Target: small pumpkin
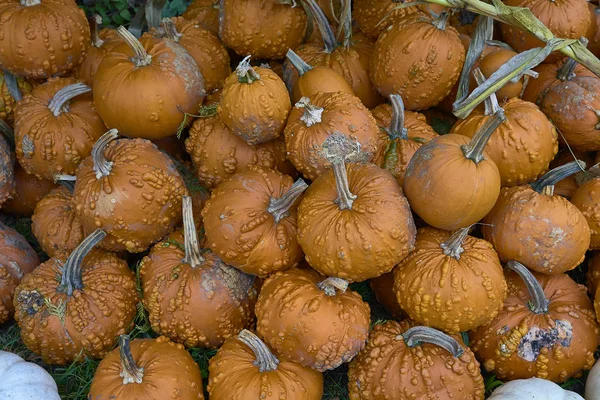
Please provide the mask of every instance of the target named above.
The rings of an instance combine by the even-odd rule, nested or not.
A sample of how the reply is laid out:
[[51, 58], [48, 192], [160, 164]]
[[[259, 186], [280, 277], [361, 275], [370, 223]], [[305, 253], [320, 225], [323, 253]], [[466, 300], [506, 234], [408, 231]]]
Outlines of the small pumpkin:
[[39, 259], [37, 254], [24, 237], [12, 228], [3, 224], [0, 221], [0, 325], [12, 318], [14, 309], [13, 302], [13, 297], [15, 289], [24, 275], [34, 270], [39, 264]]
[[[10, 125], [12, 125], [14, 121], [14, 108], [18, 101], [22, 99], [22, 96], [31, 92], [32, 90], [38, 83], [37, 81], [21, 77], [16, 77], [0, 69], [0, 118]], [[9, 81], [13, 79], [16, 83], [16, 89]]]
[[301, 98], [295, 105], [290, 114], [284, 133], [288, 157], [298, 171], [302, 173], [305, 178], [313, 180], [324, 173], [332, 164], [320, 154], [323, 150], [322, 145], [333, 132], [338, 132], [359, 143], [365, 161], [371, 161], [377, 152], [379, 132], [376, 121], [371, 114], [356, 96], [341, 92], [335, 93], [318, 93], [310, 98], [306, 97]]
[[234, 72], [225, 80], [220, 98], [218, 111], [224, 124], [235, 134], [251, 145], [263, 143], [277, 138], [283, 131], [291, 106], [289, 95], [284, 83], [270, 68], [250, 66], [250, 55], [241, 61]]
[[453, 337], [429, 327], [419, 326], [409, 320], [399, 322], [389, 321], [375, 325], [369, 335], [367, 345], [349, 365], [348, 378], [349, 399], [354, 400], [364, 400], [390, 398], [405, 399], [422, 399], [426, 398], [437, 399], [454, 398], [468, 400], [483, 400], [485, 389], [478, 362], [470, 349], [457, 337]]
[[246, 170], [233, 175], [214, 189], [202, 212], [204, 227], [210, 248], [222, 260], [246, 273], [264, 277], [276, 271], [292, 268], [302, 259], [302, 251], [296, 237], [296, 212], [298, 200], [308, 185], [300, 178], [294, 183], [292, 178], [275, 170], [250, 165]]
[[[480, 59], [478, 65], [485, 79], [487, 79], [503, 65], [519, 53], [509, 49], [498, 47], [495, 51], [491, 51]], [[522, 77], [516, 82], [509, 82], [496, 91], [497, 98], [502, 102], [506, 101], [507, 99], [519, 97], [523, 88], [524, 82], [524, 78]]]
[[181, 16], [185, 18], [196, 22], [206, 29], [218, 35], [219, 25], [220, 0], [194, 0], [189, 5], [186, 10]]
[[83, 10], [78, 7], [74, 0], [4, 0], [0, 5], [0, 13], [2, 17], [2, 26], [0, 30], [0, 36], [5, 44], [0, 52], [0, 66], [16, 75], [31, 78], [47, 78], [58, 75], [65, 75], [78, 65], [84, 61], [87, 51], [90, 46], [90, 29]]
[[[581, 396], [574, 392], [565, 389], [553, 382], [543, 379], [532, 377], [534, 378], [516, 380], [505, 383], [493, 391], [488, 400], [584, 400]], [[594, 397], [588, 397], [590, 400]]]
[[45, 363], [65, 365], [86, 356], [93, 358], [101, 358], [110, 351], [116, 338], [130, 327], [136, 313], [136, 306], [138, 302], [134, 275], [125, 262], [112, 253], [99, 250], [92, 250], [107, 234], [99, 229], [84, 239], [68, 257], [64, 253], [43, 263], [32, 272], [24, 277], [15, 291], [14, 300], [15, 318], [22, 332], [22, 339], [27, 348], [40, 356]]
[[53, 400], [61, 400], [56, 383], [50, 374], [42, 367], [34, 363], [26, 361], [16, 354], [0, 350], [0, 373], [3, 378], [0, 384], [0, 398], [16, 400], [32, 400], [36, 399]]
[[178, 44], [168, 40], [156, 38], [148, 34], [138, 40], [121, 25], [116, 31], [124, 42], [114, 47], [110, 53], [104, 57], [97, 70], [94, 85], [94, 102], [98, 112], [107, 126], [118, 130], [126, 136], [153, 139], [174, 135], [183, 121], [186, 114], [195, 114], [205, 95], [204, 80], [198, 66], [190, 54]]
[[[0, 208], [13, 194], [15, 190], [15, 158], [11, 151], [10, 147], [4, 136], [0, 132], [0, 171], [2, 171], [2, 175], [0, 177]], [[5, 123], [0, 120], [0, 124]], [[6, 128], [10, 128], [7, 124]]]
[[595, 295], [596, 291], [599, 286], [600, 280], [600, 252], [594, 251], [588, 261], [588, 270], [586, 276], [586, 287], [588, 288], [588, 292], [593, 296]]
[[26, 172], [40, 179], [51, 179], [58, 174], [74, 174], [80, 162], [90, 154], [93, 145], [106, 129], [94, 106], [89, 87], [71, 78], [54, 78], [35, 88], [19, 102], [15, 109], [15, 138], [17, 159]]
[[88, 399], [127, 399], [162, 400], [170, 399], [187, 400], [204, 400], [200, 368], [182, 345], [171, 342], [166, 337], [160, 337], [156, 339], [136, 339], [131, 341], [129, 335], [120, 335], [119, 340], [119, 348], [113, 350], [105, 356], [98, 366], [90, 387]]
[[20, 216], [31, 216], [33, 213], [38, 202], [47, 195], [50, 191], [58, 186], [53, 180], [39, 179], [34, 176], [29, 174], [21, 167], [19, 163], [15, 163], [14, 170], [15, 190], [11, 197], [6, 201], [2, 207], [2, 211]]
[[242, 330], [237, 337], [228, 339], [209, 362], [209, 378], [208, 391], [212, 400], [238, 400], [254, 398], [268, 400], [321, 400], [323, 393], [323, 375], [319, 372], [292, 361], [278, 359], [258, 336], [247, 330]]
[[150, 141], [141, 139], [116, 139], [118, 132], [113, 129], [104, 134], [95, 144], [91, 155], [83, 161], [77, 171], [73, 199], [74, 210], [86, 234], [99, 227], [106, 229], [107, 237], [99, 246], [105, 249], [115, 251], [143, 252], [152, 244], [158, 241], [171, 231], [181, 220], [181, 196], [188, 194], [183, 179], [168, 156], [160, 151]]
[[474, 330], [470, 335], [470, 346], [487, 371], [493, 371], [498, 378], [504, 381], [537, 377], [560, 383], [571, 377], [591, 368], [594, 362], [594, 352], [598, 344], [598, 335], [599, 331], [591, 302], [587, 296], [585, 287], [578, 284], [565, 274], [546, 275], [530, 273], [523, 264], [510, 260], [505, 275], [508, 286], [508, 294], [503, 308], [494, 320]]
[[338, 278], [324, 278], [311, 269], [301, 269], [296, 268], [286, 271], [280, 271], [267, 278], [263, 284], [256, 306], [257, 332], [278, 356], [322, 372], [333, 369], [350, 360], [363, 348], [368, 335], [370, 318], [370, 306], [362, 300], [359, 294], [347, 288], [348, 282]]
[[534, 271], [549, 274], [556, 274], [571, 270], [583, 261], [590, 244], [590, 229], [585, 217], [577, 207], [564, 198], [553, 194], [553, 184], [567, 176], [580, 170], [579, 162], [575, 161], [550, 171], [531, 184], [509, 188], [503, 188], [496, 204], [483, 221], [487, 224], [482, 227], [484, 238], [493, 244], [501, 260], [514, 260], [524, 264]]
[[592, 250], [600, 249], [600, 198], [597, 191], [600, 187], [600, 164], [585, 172], [581, 183], [578, 188], [573, 194], [570, 200], [583, 214], [589, 226], [591, 234], [589, 248]]
[[394, 282], [393, 271], [369, 280], [370, 287], [374, 294], [376, 299], [394, 319], [399, 321], [406, 318], [406, 313], [401, 309], [394, 291]]
[[427, 11], [427, 4], [404, 7], [401, 8], [391, 0], [382, 0], [374, 2], [371, 0], [355, 0], [353, 3], [353, 14], [356, 23], [362, 32], [370, 38], [376, 40], [385, 31], [391, 26], [401, 23], [409, 17], [419, 15], [423, 16], [423, 11]]

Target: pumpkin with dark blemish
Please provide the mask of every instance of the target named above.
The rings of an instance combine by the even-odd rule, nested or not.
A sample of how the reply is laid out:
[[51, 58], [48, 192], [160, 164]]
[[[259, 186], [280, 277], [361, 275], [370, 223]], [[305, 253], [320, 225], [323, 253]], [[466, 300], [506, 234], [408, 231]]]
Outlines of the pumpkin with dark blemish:
[[134, 274], [128, 267], [127, 263], [112, 253], [92, 248], [107, 235], [100, 228], [90, 235], [68, 256], [64, 253], [43, 263], [32, 272], [24, 277], [14, 293], [15, 318], [21, 330], [21, 338], [28, 349], [40, 356], [45, 363], [64, 365], [80, 359], [83, 354], [93, 358], [101, 358], [111, 350], [117, 337], [131, 327], [136, 313], [136, 306], [139, 300], [137, 294]]
[[0, 223], [0, 325], [12, 318], [14, 309], [13, 302], [13, 298], [14, 292], [24, 275], [33, 271], [40, 263], [37, 253], [33, 249], [24, 237], [12, 228]]
[[368, 336], [370, 319], [370, 307], [359, 294], [347, 288], [348, 282], [338, 278], [324, 278], [312, 269], [294, 269], [276, 273], [267, 278], [263, 284], [256, 306], [257, 326], [258, 333], [274, 352], [280, 357], [320, 371], [331, 370], [352, 359], [364, 346]]
[[572, 196], [570, 200], [582, 213], [587, 221], [591, 234], [589, 248], [591, 250], [600, 250], [600, 166], [595, 166], [584, 172], [579, 186]]
[[576, 283], [567, 274], [546, 275], [530, 272], [521, 263], [510, 261], [507, 266], [513, 271], [506, 271], [505, 275], [508, 286], [508, 295], [498, 316], [492, 321], [472, 331], [470, 335], [470, 345], [486, 370], [492, 372], [502, 381], [537, 377], [560, 383], [571, 377], [581, 375], [582, 371], [591, 369], [594, 363], [594, 353], [598, 344], [599, 329], [592, 304], [587, 296], [585, 287]]
[[484, 382], [479, 368], [479, 364], [473, 353], [458, 336], [450, 336], [431, 328], [419, 326], [409, 319], [400, 322], [390, 321], [375, 325], [369, 335], [367, 345], [349, 365], [348, 378], [349, 400], [396, 399], [444, 399], [483, 400], [485, 391]]
[[99, 113], [107, 127], [117, 129], [125, 136], [149, 139], [155, 139], [174, 135], [183, 121], [186, 113], [195, 115], [205, 96], [204, 79], [197, 64], [189, 53], [180, 45], [167, 39], [160, 39], [148, 34], [139, 39], [135, 38], [128, 30], [121, 26], [116, 30], [124, 43], [115, 46], [109, 54], [104, 57], [97, 70], [94, 85], [94, 102]]
[[[553, 160], [550, 164], [551, 169], [565, 164], [574, 160], [575, 159], [583, 161], [587, 165], [593, 165], [595, 160], [585, 152], [578, 150], [565, 147], [559, 151]], [[567, 177], [558, 182], [554, 186], [554, 194], [562, 196], [568, 199], [570, 199], [579, 186], [576, 178], [578, 174], [574, 174]]]
[[501, 260], [514, 260], [522, 263], [532, 270], [547, 274], [555, 274], [568, 271], [576, 267], [583, 261], [590, 244], [590, 229], [583, 213], [573, 204], [563, 197], [553, 194], [553, 184], [567, 176], [579, 171], [581, 167], [574, 161], [559, 167], [555, 168], [530, 185], [517, 186], [510, 188], [503, 188], [494, 207], [483, 220], [487, 224], [482, 227], [484, 238], [493, 244]]
[[174, 343], [164, 336], [153, 339], [137, 339], [130, 341], [129, 335], [120, 335], [119, 340], [119, 348], [109, 352], [99, 364], [91, 384], [88, 399], [93, 400], [124, 399], [164, 400], [204, 400], [201, 371], [195, 361], [181, 344]]
[[[0, 67], [0, 118], [12, 126], [14, 119], [14, 107], [16, 106], [17, 100], [13, 97], [8, 88], [4, 74]], [[35, 86], [40, 83], [38, 81], [16, 76], [17, 85], [22, 95], [30, 93]]]
[[142, 252], [169, 233], [181, 220], [181, 196], [188, 193], [182, 177], [169, 157], [158, 149], [150, 141], [142, 139], [124, 139], [114, 140], [118, 135], [116, 130], [110, 130], [97, 141], [91, 155], [83, 161], [77, 171], [75, 188], [73, 194], [73, 208], [84, 229], [84, 233], [88, 234], [98, 227], [107, 231], [107, 238], [100, 243], [101, 248], [112, 251], [126, 250], [135, 253]]
[[401, 308], [407, 312], [411, 319], [421, 324], [455, 334], [473, 329], [490, 321], [498, 315], [506, 295], [506, 284], [498, 255], [489, 242], [468, 235], [469, 228], [462, 228], [453, 234], [442, 230], [426, 227], [418, 230], [415, 248], [394, 270], [394, 290]]
[[196, 22], [206, 29], [218, 35], [219, 26], [220, 0], [194, 0], [189, 5], [186, 10], [181, 16], [185, 18]]
[[391, 104], [381, 104], [371, 111], [379, 128], [377, 151], [373, 160], [374, 164], [389, 171], [396, 179], [400, 186], [403, 186], [406, 169], [410, 160], [418, 148], [439, 136], [427, 122], [425, 116], [417, 112], [405, 111], [401, 96], [393, 94], [390, 97]]
[[353, 14], [356, 23], [362, 32], [371, 39], [376, 40], [385, 31], [391, 26], [395, 26], [404, 22], [410, 17], [417, 15], [421, 16], [425, 16], [427, 11], [427, 4], [398, 8], [398, 4], [390, 0], [381, 0], [377, 1], [367, 0], [355, 0], [353, 3]]
[[15, 138], [17, 159], [26, 172], [40, 179], [51, 179], [58, 174], [74, 174], [80, 162], [90, 154], [94, 144], [106, 129], [94, 106], [90, 88], [72, 78], [51, 78], [45, 83], [36, 87], [18, 103], [15, 109]]
[[370, 287], [374, 294], [376, 299], [394, 319], [399, 321], [406, 318], [406, 313], [401, 309], [394, 291], [394, 282], [393, 271], [369, 280]]
[[275, 59], [280, 59], [284, 57], [289, 48], [295, 48], [302, 43], [307, 29], [307, 16], [302, 6], [298, 5], [294, 7], [290, 4], [269, 0], [221, 0], [220, 5], [219, 30], [219, 36], [225, 46], [233, 50], [240, 56], [251, 55], [256, 58]]
[[383, 32], [376, 42], [370, 62], [370, 74], [372, 82], [380, 93], [387, 97], [392, 94], [401, 94], [407, 110], [423, 110], [438, 104], [449, 94], [454, 84], [458, 81], [465, 58], [465, 51], [457, 31], [452, 27], [447, 25], [448, 11], [443, 11], [439, 18], [432, 20], [419, 20], [409, 24], [400, 25]]
[[2, 134], [0, 134], [0, 171], [3, 171], [0, 175], [0, 208], [13, 194], [16, 188], [15, 173], [15, 158], [6, 140]]
[[38, 202], [42, 199], [52, 190], [59, 186], [51, 180], [39, 179], [34, 176], [29, 174], [21, 167], [19, 163], [15, 163], [14, 175], [15, 183], [15, 190], [11, 197], [6, 201], [2, 207], [3, 212], [14, 214], [18, 216], [28, 216], [32, 215]]
[[218, 111], [222, 121], [234, 134], [240, 137], [247, 143], [252, 145], [267, 142], [280, 136], [284, 129], [287, 118], [291, 108], [289, 94], [281, 78], [269, 68], [261, 67], [254, 67], [249, 64], [249, 56], [241, 61], [234, 72], [225, 80], [220, 98]]
[[264, 277], [276, 271], [288, 269], [296, 266], [302, 257], [302, 251], [296, 237], [297, 228], [296, 224], [298, 200], [308, 185], [301, 178], [294, 183], [292, 178], [275, 170], [253, 165], [230, 177], [214, 189], [202, 212], [207, 239], [211, 249], [222, 260], [246, 273]]
[[188, 347], [203, 347], [216, 348], [226, 340], [252, 324], [254, 317], [254, 307], [258, 294], [258, 279], [242, 272], [224, 263], [215, 253], [203, 248], [204, 239], [203, 235], [199, 238], [194, 224], [191, 198], [184, 195], [183, 204], [184, 231], [173, 232], [164, 240], [154, 245], [148, 256], [144, 257], [140, 265], [140, 277], [144, 295], [143, 303], [148, 313], [151, 326], [154, 331]]
[[321, 400], [323, 393], [323, 375], [319, 372], [307, 367], [302, 366], [295, 362], [277, 358], [263, 341], [257, 335], [245, 329], [237, 337], [228, 339], [209, 362], [209, 381], [207, 389], [212, 400], [239, 400], [250, 399], [273, 400]]
[[65, 75], [84, 61], [87, 51], [90, 46], [90, 29], [83, 10], [78, 7], [74, 0], [3, 0], [0, 4], [0, 15], [2, 15], [2, 24], [0, 28], [0, 40], [5, 44], [0, 51], [0, 66], [16, 75], [31, 78], [44, 78]]
[[600, 282], [600, 251], [594, 251], [591, 256], [588, 260], [587, 264], [588, 268], [586, 276], [586, 285], [590, 294], [594, 297], [595, 294]]

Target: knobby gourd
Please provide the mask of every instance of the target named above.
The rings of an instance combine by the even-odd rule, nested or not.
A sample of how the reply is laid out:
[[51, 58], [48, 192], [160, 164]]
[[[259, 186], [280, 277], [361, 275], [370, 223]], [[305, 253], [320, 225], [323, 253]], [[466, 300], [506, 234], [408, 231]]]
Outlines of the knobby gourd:
[[572, 196], [570, 200], [583, 214], [589, 226], [591, 234], [589, 248], [593, 250], [600, 249], [600, 194], [598, 191], [600, 188], [600, 165], [597, 165], [584, 172], [579, 186]]

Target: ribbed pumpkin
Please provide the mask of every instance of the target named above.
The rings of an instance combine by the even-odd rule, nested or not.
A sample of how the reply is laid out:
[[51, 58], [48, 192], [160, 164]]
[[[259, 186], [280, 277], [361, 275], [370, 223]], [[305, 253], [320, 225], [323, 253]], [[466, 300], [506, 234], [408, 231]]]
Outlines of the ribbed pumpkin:
[[288, 271], [278, 272], [267, 278], [263, 284], [256, 306], [257, 326], [258, 333], [274, 352], [280, 357], [320, 371], [331, 370], [350, 360], [363, 348], [368, 335], [370, 318], [370, 306], [362, 300], [359, 294], [347, 288], [347, 282], [338, 278], [324, 278], [311, 269], [299, 269], [295, 268]]
[[160, 337], [156, 339], [138, 339], [131, 341], [128, 335], [120, 335], [119, 340], [119, 348], [108, 353], [100, 363], [92, 381], [88, 398], [92, 400], [103, 399], [184, 400], [204, 400], [200, 368], [182, 345], [171, 342], [165, 337]]
[[165, 240], [154, 245], [149, 255], [142, 260], [140, 267], [140, 277], [144, 295], [143, 300], [153, 330], [189, 347], [218, 347], [228, 338], [233, 336], [252, 323], [254, 315], [253, 311], [258, 293], [257, 280], [252, 276], [246, 274], [222, 262], [216, 254], [202, 248], [203, 237], [199, 240], [194, 222], [191, 197], [183, 196], [183, 214], [184, 230], [171, 233]]
[[237, 337], [228, 339], [209, 362], [209, 378], [208, 391], [212, 400], [237, 400], [250, 399], [273, 400], [321, 400], [323, 393], [323, 377], [321, 373], [292, 361], [279, 360], [259, 337], [247, 330], [243, 330]]
[[0, 176], [0, 208], [13, 194], [15, 190], [15, 158], [7, 142], [2, 134], [0, 134], [0, 170], [2, 173]]
[[90, 92], [90, 88], [72, 78], [52, 78], [45, 83], [34, 88], [31, 94], [25, 95], [15, 108], [15, 138], [17, 159], [26, 172], [40, 179], [52, 179], [57, 174], [74, 174], [80, 162], [90, 154], [94, 144], [106, 129], [94, 106]]
[[587, 296], [585, 287], [578, 284], [565, 274], [551, 275], [533, 274], [518, 262], [510, 261], [507, 266], [512, 270], [505, 273], [508, 286], [508, 295], [504, 303], [504, 308], [494, 320], [473, 331], [470, 336], [470, 346], [487, 371], [492, 371], [501, 380], [511, 380], [537, 377], [557, 382], [563, 382], [569, 378], [591, 368], [594, 363], [594, 352], [598, 344], [599, 331], [591, 302]]
[[[14, 118], [13, 114], [16, 103], [21, 99], [23, 95], [30, 93], [34, 86], [38, 84], [38, 81], [28, 79], [21, 77], [10, 77], [0, 68], [0, 119], [11, 125], [13, 124]], [[17, 84], [18, 91], [11, 91], [9, 88], [8, 80], [15, 79]]]
[[310, 98], [305, 97], [295, 104], [291, 112], [284, 132], [288, 157], [297, 169], [308, 179], [313, 180], [324, 173], [332, 165], [322, 154], [323, 144], [334, 131], [342, 134], [350, 139], [359, 143], [365, 161], [371, 161], [376, 153], [378, 144], [379, 130], [375, 119], [356, 96], [341, 92], [334, 93], [318, 93]]
[[0, 4], [0, 15], [2, 15], [2, 23], [0, 27], [0, 35], [3, 45], [0, 51], [0, 66], [16, 75], [32, 78], [46, 78], [57, 75], [65, 75], [83, 61], [90, 44], [90, 29], [83, 10], [72, 0], [3, 0]]
[[20, 327], [23, 342], [32, 351], [40, 356], [48, 364], [67, 364], [82, 357], [101, 358], [111, 349], [116, 338], [132, 325], [138, 301], [134, 275], [125, 262], [112, 253], [91, 249], [107, 235], [100, 228], [86, 238], [68, 257], [64, 253], [43, 263], [31, 273], [25, 276], [17, 288], [14, 295], [15, 317]]
[[575, 161], [552, 170], [530, 185], [519, 186], [502, 189], [496, 205], [484, 219], [485, 224], [482, 228], [484, 238], [493, 244], [501, 260], [514, 260], [522, 263], [532, 270], [547, 274], [557, 274], [573, 269], [582, 262], [590, 244], [590, 229], [585, 217], [577, 207], [564, 198], [553, 194], [553, 184], [564, 177], [579, 171], [581, 167]]
[[600, 249], [600, 166], [594, 166], [584, 173], [584, 177], [583, 181], [573, 195], [570, 200], [583, 214], [588, 224], [591, 234], [589, 248], [593, 250]]
[[375, 40], [385, 31], [391, 26], [402, 22], [408, 18], [417, 15], [425, 16], [420, 12], [427, 11], [427, 4], [400, 8], [398, 6], [399, 4], [389, 0], [381, 0], [377, 1], [367, 0], [355, 0], [353, 3], [353, 14], [356, 23], [362, 32], [370, 38]]
[[118, 134], [114, 129], [104, 134], [95, 144], [91, 156], [85, 159], [77, 170], [75, 187], [73, 195], [73, 206], [86, 234], [99, 227], [104, 228], [109, 236], [99, 245], [105, 249], [115, 251], [126, 250], [130, 252], [142, 252], [169, 233], [181, 220], [181, 196], [188, 194], [183, 179], [168, 156], [159, 150], [149, 141], [141, 139], [124, 139], [114, 140]]
[[233, 50], [240, 55], [245, 55], [249, 54], [256, 58], [279, 59], [284, 57], [289, 48], [295, 48], [302, 43], [307, 28], [307, 16], [302, 7], [292, 6], [295, 2], [286, 3], [269, 0], [221, 0], [220, 7], [219, 35], [225, 46]]
[[198, 66], [190, 54], [178, 44], [167, 39], [160, 39], [148, 34], [138, 40], [122, 26], [116, 30], [124, 43], [117, 45], [101, 62], [96, 73], [94, 88], [94, 102], [100, 115], [107, 126], [118, 130], [125, 136], [153, 139], [174, 135], [184, 119], [185, 113], [195, 114], [205, 95], [204, 80]]
[[200, 25], [214, 33], [217, 34], [219, 29], [219, 22], [220, 0], [193, 0], [182, 15], [185, 18], [200, 23]]
[[34, 176], [29, 174], [21, 167], [19, 163], [15, 163], [14, 172], [15, 189], [13, 195], [2, 205], [2, 211], [20, 216], [31, 216], [33, 213], [38, 202], [48, 194], [53, 189], [57, 187], [57, 184], [50, 180], [43, 179], [39, 179]]
[[354, 400], [391, 399], [444, 399], [483, 400], [485, 391], [483, 378], [479, 369], [479, 364], [471, 350], [457, 337], [453, 337], [431, 328], [417, 325], [409, 320], [399, 322], [391, 321], [375, 325], [369, 336], [367, 345], [349, 365], [348, 378], [349, 399]]
[[389, 97], [391, 104], [381, 104], [371, 111], [379, 128], [379, 141], [373, 163], [389, 171], [402, 187], [407, 165], [414, 154], [419, 147], [438, 136], [431, 126], [427, 124], [426, 117], [418, 112], [404, 111], [404, 106], [401, 96], [393, 94]]
[[0, 222], [0, 325], [12, 318], [14, 309], [13, 302], [13, 298], [14, 292], [24, 275], [33, 271], [39, 264], [39, 259], [37, 254], [24, 237], [12, 228], [5, 225]]

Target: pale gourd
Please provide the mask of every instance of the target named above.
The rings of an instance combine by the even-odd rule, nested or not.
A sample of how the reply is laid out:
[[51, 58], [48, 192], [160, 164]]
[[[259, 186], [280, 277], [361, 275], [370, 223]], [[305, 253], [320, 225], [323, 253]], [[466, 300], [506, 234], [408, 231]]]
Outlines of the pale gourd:
[[26, 361], [18, 355], [8, 352], [0, 350], [0, 399], [7, 400], [61, 400], [58, 392], [57, 385], [49, 373], [44, 370], [41, 366]]
[[[534, 377], [527, 379], [521, 379], [508, 382], [496, 389], [487, 400], [584, 400], [581, 396], [574, 392], [564, 389], [556, 383], [543, 379]], [[586, 399], [591, 400], [598, 399], [598, 391], [596, 397], [588, 397], [586, 393]], [[600, 373], [600, 369], [597, 371]]]
[[592, 369], [591, 369], [586, 381], [585, 392], [585, 400], [600, 400], [600, 362], [596, 362]]

